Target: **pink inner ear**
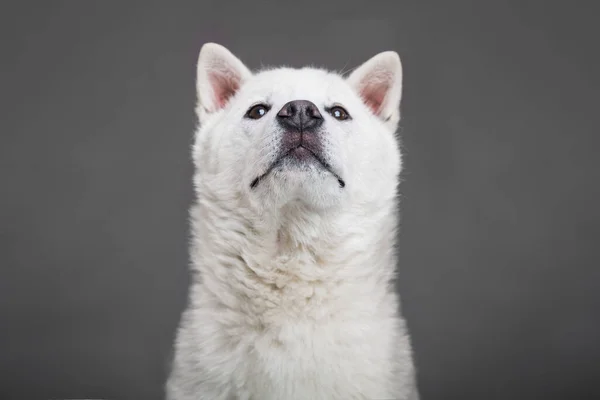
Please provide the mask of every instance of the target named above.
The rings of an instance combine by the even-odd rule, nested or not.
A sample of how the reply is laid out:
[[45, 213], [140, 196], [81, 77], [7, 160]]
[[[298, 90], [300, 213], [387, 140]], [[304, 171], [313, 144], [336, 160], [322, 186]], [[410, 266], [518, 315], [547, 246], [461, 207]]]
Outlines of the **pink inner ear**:
[[214, 72], [209, 74], [209, 78], [212, 87], [216, 105], [220, 109], [224, 107], [232, 96], [236, 93], [239, 88], [239, 78], [234, 76], [229, 73], [222, 71]]
[[368, 83], [362, 88], [361, 92], [361, 96], [366, 105], [370, 108], [375, 115], [379, 115], [383, 103], [385, 99], [387, 93], [390, 88], [390, 84], [384, 81], [382, 82], [374, 82]]

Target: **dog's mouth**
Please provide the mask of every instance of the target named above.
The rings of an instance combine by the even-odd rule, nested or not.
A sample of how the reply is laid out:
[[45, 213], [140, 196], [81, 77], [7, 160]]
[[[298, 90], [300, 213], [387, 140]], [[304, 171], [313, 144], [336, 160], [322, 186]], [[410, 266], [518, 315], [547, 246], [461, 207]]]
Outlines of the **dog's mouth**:
[[324, 159], [315, 152], [301, 144], [284, 153], [273, 162], [263, 174], [255, 178], [251, 183], [250, 188], [253, 189], [277, 167], [281, 165], [286, 159], [292, 158], [299, 161], [303, 161], [311, 158], [321, 165], [321, 167], [333, 175], [337, 180], [340, 188], [344, 188], [346, 184], [342, 178], [338, 175]]

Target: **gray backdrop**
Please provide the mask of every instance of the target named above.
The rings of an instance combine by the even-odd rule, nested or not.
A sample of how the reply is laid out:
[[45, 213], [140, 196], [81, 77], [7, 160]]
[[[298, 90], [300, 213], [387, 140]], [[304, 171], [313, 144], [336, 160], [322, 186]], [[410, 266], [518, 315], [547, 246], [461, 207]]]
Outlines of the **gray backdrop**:
[[405, 76], [402, 131], [406, 160], [403, 186], [399, 289], [413, 339], [423, 399], [578, 399], [600, 397], [600, 188], [598, 113], [599, 69], [597, 11], [582, 2], [537, 1], [438, 2], [341, 0], [318, 3], [204, 2], [173, 3], [82, 1], [2, 4], [1, 16], [0, 267], [0, 398], [18, 400], [60, 398], [161, 399], [174, 332], [187, 295], [187, 209], [192, 197], [190, 147], [194, 123], [194, 73], [198, 50], [206, 40], [225, 44], [251, 66], [315, 64], [337, 70], [353, 67], [380, 51], [392, 49], [402, 54]]

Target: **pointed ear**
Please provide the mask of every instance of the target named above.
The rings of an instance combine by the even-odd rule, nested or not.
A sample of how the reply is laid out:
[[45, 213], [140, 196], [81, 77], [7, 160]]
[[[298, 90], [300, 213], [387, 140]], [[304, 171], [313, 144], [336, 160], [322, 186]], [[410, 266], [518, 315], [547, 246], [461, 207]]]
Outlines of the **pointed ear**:
[[213, 43], [206, 43], [201, 48], [198, 60], [197, 67], [196, 90], [197, 88], [197, 104], [196, 111], [201, 123], [211, 114], [222, 109], [241, 86], [252, 74], [246, 66], [226, 48], [220, 45]]
[[347, 81], [359, 95], [372, 112], [383, 121], [391, 129], [395, 130], [400, 119], [400, 103], [402, 91], [402, 67], [399, 55], [393, 51], [386, 51], [376, 55], [361, 65], [350, 74]]

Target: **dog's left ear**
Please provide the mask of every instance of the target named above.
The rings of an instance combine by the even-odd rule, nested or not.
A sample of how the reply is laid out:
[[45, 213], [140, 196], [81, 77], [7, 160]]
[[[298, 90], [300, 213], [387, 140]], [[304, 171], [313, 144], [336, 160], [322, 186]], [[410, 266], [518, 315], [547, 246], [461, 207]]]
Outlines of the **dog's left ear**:
[[226, 48], [216, 43], [206, 43], [201, 47], [197, 65], [197, 76], [196, 80], [197, 96], [197, 104], [196, 111], [201, 124], [211, 114], [224, 108], [233, 95], [235, 95], [242, 85], [252, 74], [246, 66]]
[[347, 81], [359, 95], [363, 101], [377, 117], [381, 119], [389, 128], [395, 131], [400, 119], [400, 104], [402, 92], [402, 67], [399, 55], [393, 51], [386, 51], [376, 55], [361, 65], [348, 76]]

